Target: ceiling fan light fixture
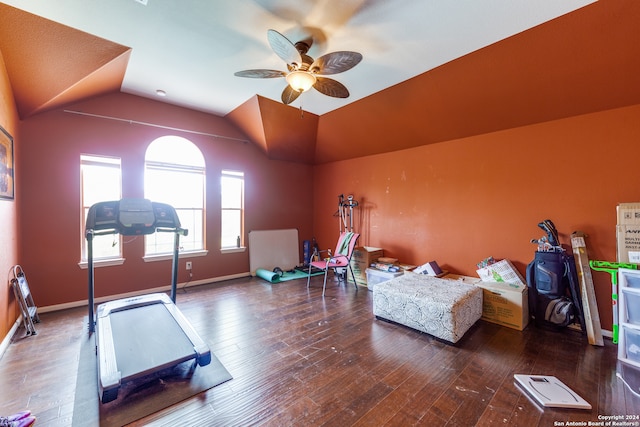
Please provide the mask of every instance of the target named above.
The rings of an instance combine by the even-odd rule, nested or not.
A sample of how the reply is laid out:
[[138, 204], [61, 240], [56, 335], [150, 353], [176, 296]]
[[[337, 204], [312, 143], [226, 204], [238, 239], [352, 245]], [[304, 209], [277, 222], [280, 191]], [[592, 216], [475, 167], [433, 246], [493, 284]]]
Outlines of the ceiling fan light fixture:
[[286, 76], [286, 80], [290, 87], [295, 90], [299, 92], [305, 92], [309, 90], [316, 82], [316, 77], [311, 73], [307, 71], [297, 70], [291, 72]]
[[350, 51], [337, 51], [325, 54], [315, 60], [306, 54], [310, 47], [312, 42], [311, 38], [294, 43], [275, 30], [269, 29], [266, 34], [272, 50], [285, 62], [288, 72], [284, 71], [268, 69], [253, 69], [240, 71], [233, 74], [239, 77], [256, 78], [279, 78], [284, 77], [287, 83], [281, 95], [282, 102], [287, 105], [297, 99], [302, 93], [307, 91], [312, 87], [321, 94], [335, 98], [349, 98], [349, 90], [341, 83], [325, 76], [344, 72], [352, 68], [362, 60], [362, 54]]

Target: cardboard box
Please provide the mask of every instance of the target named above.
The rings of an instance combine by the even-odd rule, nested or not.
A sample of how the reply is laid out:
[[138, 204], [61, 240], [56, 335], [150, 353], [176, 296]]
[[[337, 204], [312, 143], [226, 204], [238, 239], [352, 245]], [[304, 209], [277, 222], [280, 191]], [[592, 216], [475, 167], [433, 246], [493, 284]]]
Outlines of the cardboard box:
[[475, 284], [479, 282], [481, 282], [481, 278], [461, 275], [451, 273], [447, 273], [443, 278], [449, 280], [454, 280], [463, 282], [469, 284]]
[[640, 203], [620, 203], [617, 207], [617, 225], [640, 225]]
[[529, 320], [528, 297], [528, 287], [523, 284], [511, 284], [503, 282], [485, 282], [478, 278], [453, 274], [447, 274], [443, 279], [460, 281], [483, 288], [483, 310], [481, 318], [487, 321], [505, 326], [513, 329], [522, 330], [528, 325]]
[[483, 282], [501, 282], [519, 284], [517, 285], [526, 286], [526, 282], [519, 272], [515, 268], [510, 261], [505, 259], [480, 269], [476, 271]]
[[616, 225], [617, 245], [617, 262], [622, 263], [640, 263], [640, 225]]
[[523, 330], [527, 325], [529, 321], [528, 296], [528, 287], [525, 285], [512, 283], [480, 281], [474, 284], [483, 289], [483, 309], [481, 318], [487, 321], [518, 330]]
[[[361, 247], [355, 247], [351, 260], [351, 267], [355, 276], [356, 284], [366, 286], [367, 282], [366, 270], [369, 268], [371, 263], [375, 262], [378, 258], [383, 257], [383, 248], [367, 247], [363, 246]], [[348, 282], [353, 283], [353, 279], [349, 273], [347, 273], [347, 278]]]

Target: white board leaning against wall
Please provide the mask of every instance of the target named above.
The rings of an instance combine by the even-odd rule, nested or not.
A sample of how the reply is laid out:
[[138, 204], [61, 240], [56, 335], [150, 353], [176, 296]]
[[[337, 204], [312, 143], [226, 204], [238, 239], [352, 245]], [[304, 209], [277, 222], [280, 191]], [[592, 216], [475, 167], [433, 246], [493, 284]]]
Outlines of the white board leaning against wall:
[[292, 269], [300, 264], [299, 250], [298, 229], [281, 229], [279, 230], [262, 230], [250, 231], [248, 235], [250, 266], [250, 272], [252, 276], [256, 276], [256, 270], [260, 268], [272, 271], [276, 266], [285, 271]]

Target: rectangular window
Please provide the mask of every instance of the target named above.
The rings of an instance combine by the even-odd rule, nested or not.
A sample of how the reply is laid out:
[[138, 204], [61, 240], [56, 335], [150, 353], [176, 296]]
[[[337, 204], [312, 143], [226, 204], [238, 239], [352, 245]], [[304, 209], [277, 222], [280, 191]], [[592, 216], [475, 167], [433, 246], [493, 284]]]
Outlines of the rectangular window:
[[[93, 204], [104, 201], [121, 200], [121, 162], [120, 158], [89, 155], [81, 155], [80, 161], [81, 183], [81, 262], [87, 262], [87, 242], [85, 236], [85, 224], [88, 211]], [[121, 236], [117, 234], [109, 235], [95, 236], [93, 240], [93, 258], [97, 260], [104, 259], [122, 258]]]
[[223, 170], [221, 177], [221, 248], [226, 248], [239, 247], [243, 246], [244, 198], [244, 172]]
[[[180, 236], [180, 250], [183, 252], [204, 250], [204, 217], [205, 179], [204, 168], [147, 161], [145, 171], [145, 197], [151, 201], [166, 203], [175, 208], [181, 223], [181, 227], [188, 230], [187, 236]], [[159, 232], [145, 236], [145, 256], [168, 254], [173, 252], [174, 233], [169, 233]]]

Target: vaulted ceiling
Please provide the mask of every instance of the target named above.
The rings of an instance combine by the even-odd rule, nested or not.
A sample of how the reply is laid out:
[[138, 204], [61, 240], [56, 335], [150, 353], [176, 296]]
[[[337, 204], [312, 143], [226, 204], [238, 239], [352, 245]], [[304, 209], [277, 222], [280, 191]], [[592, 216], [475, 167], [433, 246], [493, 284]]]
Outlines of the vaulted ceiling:
[[[0, 47], [21, 119], [48, 110], [107, 93], [124, 92], [229, 118], [272, 158], [310, 163], [332, 161], [441, 141], [640, 103], [639, 1], [625, 0], [615, 2], [567, 1], [515, 2], [511, 0], [450, 2], [445, 0], [406, 0], [394, 2], [379, 0], [307, 1], [265, 0], [161, 2], [156, 0], [121, 0], [95, 4], [80, 0], [70, 0], [60, 4], [19, 0], [0, 3]], [[350, 50], [361, 52], [365, 59], [353, 69], [331, 77], [347, 85], [352, 95], [346, 99], [330, 98], [312, 90], [303, 94], [289, 107], [279, 101], [285, 79], [241, 79], [232, 73], [249, 68], [285, 69], [283, 61], [272, 51], [266, 39], [266, 29], [276, 28], [291, 40], [315, 39], [309, 54], [316, 57], [331, 51]], [[157, 97], [157, 88], [166, 91], [166, 97]]]

